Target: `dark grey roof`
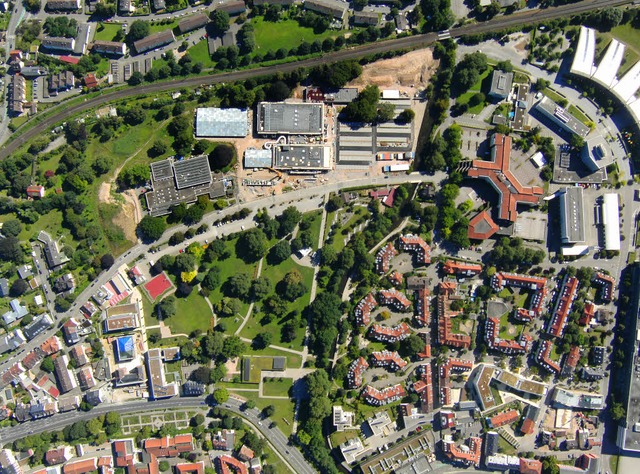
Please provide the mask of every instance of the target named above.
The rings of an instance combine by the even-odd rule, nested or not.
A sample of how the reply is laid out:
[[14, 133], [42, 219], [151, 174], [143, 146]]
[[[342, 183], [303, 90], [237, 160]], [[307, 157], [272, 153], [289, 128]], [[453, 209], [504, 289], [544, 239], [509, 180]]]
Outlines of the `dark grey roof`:
[[184, 34], [185, 33], [202, 27], [206, 25], [209, 21], [209, 17], [202, 13], [194, 15], [180, 21], [178, 25], [179, 31]]
[[73, 51], [75, 43], [75, 38], [55, 37], [44, 37], [41, 43], [43, 47], [50, 50], [54, 50]]
[[59, 251], [56, 241], [52, 239], [50, 235], [46, 231], [41, 231], [38, 236], [38, 240], [44, 244], [44, 249], [45, 257], [50, 268], [55, 268], [65, 263], [69, 260], [64, 254]]
[[286, 358], [281, 356], [277, 356], [273, 357], [273, 364], [272, 369], [275, 370], [280, 371], [284, 371], [286, 367]]
[[323, 116], [324, 108], [322, 104], [310, 103], [277, 103], [263, 102], [258, 105], [257, 114], [257, 127], [258, 133], [269, 134], [291, 134], [310, 135], [314, 134], [319, 135], [323, 132], [324, 117]]
[[203, 185], [212, 182], [211, 172], [207, 156], [204, 155], [186, 160], [175, 162], [173, 164], [177, 189], [181, 189], [191, 187]]
[[3, 297], [7, 296], [9, 294], [9, 290], [8, 281], [6, 278], [0, 278], [0, 296]]
[[230, 15], [234, 15], [242, 13], [246, 11], [246, 6], [243, 0], [239, 0], [237, 1], [232, 1], [217, 5], [215, 10], [225, 11]]
[[489, 95], [506, 98], [508, 95], [511, 89], [513, 81], [513, 73], [508, 73], [495, 69], [492, 74], [491, 85]]
[[134, 42], [134, 48], [138, 54], [143, 53], [148, 51], [171, 43], [175, 41], [175, 37], [171, 28], [163, 31], [151, 35], [138, 41]]
[[53, 322], [48, 314], [46, 313], [34, 319], [30, 324], [23, 328], [23, 333], [27, 339], [27, 340], [31, 340], [44, 331], [53, 325]]

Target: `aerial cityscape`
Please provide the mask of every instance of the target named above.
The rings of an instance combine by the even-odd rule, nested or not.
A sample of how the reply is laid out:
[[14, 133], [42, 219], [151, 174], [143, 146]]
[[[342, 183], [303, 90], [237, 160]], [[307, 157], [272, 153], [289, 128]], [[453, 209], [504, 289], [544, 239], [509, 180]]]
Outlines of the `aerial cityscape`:
[[0, 4], [0, 474], [334, 474], [451, 474], [474, 471], [532, 474], [623, 474], [639, 472], [640, 428], [640, 2], [629, 0], [25, 0]]

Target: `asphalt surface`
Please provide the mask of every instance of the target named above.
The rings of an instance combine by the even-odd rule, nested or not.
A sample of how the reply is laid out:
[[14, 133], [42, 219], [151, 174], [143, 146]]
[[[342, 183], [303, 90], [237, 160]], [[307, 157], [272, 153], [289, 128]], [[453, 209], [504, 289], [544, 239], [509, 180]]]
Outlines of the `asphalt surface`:
[[[150, 93], [156, 93], [186, 87], [195, 87], [199, 85], [240, 81], [255, 77], [274, 74], [278, 72], [286, 73], [301, 67], [311, 67], [343, 60], [359, 58], [367, 55], [405, 49], [412, 49], [427, 46], [437, 41], [438, 33], [428, 33], [378, 42], [341, 50], [306, 60], [254, 69], [222, 73], [209, 76], [200, 76], [157, 83], [146, 84], [135, 87], [126, 87], [117, 91], [106, 92], [99, 96], [72, 106], [62, 103], [51, 110], [55, 112], [5, 145], [0, 151], [0, 159], [4, 159], [20, 148], [24, 144], [68, 117], [102, 105], [108, 102]], [[545, 21], [574, 15], [600, 8], [618, 6], [632, 3], [632, 0], [588, 0], [578, 3], [540, 10], [528, 10], [505, 16], [496, 17], [486, 22], [466, 25], [449, 30], [450, 36], [454, 38], [466, 35], [472, 35], [502, 30], [524, 24], [528, 25]]]
[[[206, 404], [204, 397], [195, 397], [191, 398], [175, 398], [167, 400], [152, 401], [141, 401], [118, 404], [103, 404], [88, 412], [78, 411], [58, 414], [40, 420], [23, 423], [17, 426], [0, 430], [0, 444], [5, 445], [32, 434], [37, 434], [47, 431], [58, 431], [71, 424], [81, 421], [86, 421], [109, 412], [115, 412], [121, 414], [136, 412], [146, 412], [152, 410], [201, 407]], [[243, 402], [237, 399], [231, 398], [220, 406], [241, 416], [270, 443], [283, 462], [289, 465], [292, 471], [301, 474], [312, 474], [317, 471], [308, 463], [297, 449], [288, 445], [288, 439], [277, 427], [269, 428], [271, 421], [267, 418], [263, 419], [258, 409], [250, 409], [243, 411], [240, 408]]]

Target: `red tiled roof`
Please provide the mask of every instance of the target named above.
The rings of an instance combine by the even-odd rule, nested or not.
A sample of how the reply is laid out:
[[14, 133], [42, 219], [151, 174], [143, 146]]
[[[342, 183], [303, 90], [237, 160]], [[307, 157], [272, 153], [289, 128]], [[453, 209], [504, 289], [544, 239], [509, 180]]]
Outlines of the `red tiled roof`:
[[556, 310], [551, 318], [548, 330], [549, 333], [557, 337], [562, 337], [573, 302], [577, 294], [579, 283], [578, 279], [574, 277], [568, 277], [565, 281], [560, 294]]
[[396, 384], [380, 390], [369, 385], [363, 390], [363, 398], [370, 404], [379, 406], [394, 402], [398, 400], [406, 395], [404, 388], [401, 384]]
[[200, 474], [204, 474], [204, 461], [192, 463], [180, 463], [175, 466], [176, 473], [181, 474], [191, 473]]
[[97, 470], [97, 459], [95, 458], [91, 458], [73, 462], [70, 462], [64, 465], [63, 470], [63, 474], [85, 474]]
[[541, 340], [536, 356], [536, 360], [545, 368], [556, 373], [560, 373], [561, 369], [559, 364], [551, 359], [551, 355], [553, 344], [551, 341], [545, 340]]
[[595, 305], [591, 302], [586, 302], [584, 306], [583, 314], [581, 316], [578, 322], [580, 325], [587, 326], [590, 324], [591, 320], [595, 315]]
[[474, 264], [451, 260], [447, 260], [444, 264], [443, 267], [444, 272], [450, 274], [466, 274], [464, 275], [479, 274], [482, 270], [482, 264]]
[[388, 272], [391, 259], [398, 254], [392, 242], [389, 242], [377, 252], [375, 260], [376, 264], [377, 273], [384, 274]]
[[245, 464], [239, 460], [227, 455], [222, 455], [216, 458], [216, 459], [221, 474], [229, 474], [233, 473], [240, 474], [248, 474], [248, 470]]
[[406, 339], [411, 333], [410, 327], [404, 322], [396, 326], [392, 327], [383, 326], [378, 324], [374, 324], [369, 332], [374, 339], [383, 341], [390, 342], [400, 341]]
[[517, 217], [516, 207], [518, 203], [539, 204], [540, 196], [544, 193], [543, 189], [537, 186], [529, 187], [523, 187], [510, 170], [511, 137], [496, 133], [491, 138], [493, 161], [473, 160], [472, 165], [468, 172], [468, 176], [487, 179], [499, 194], [498, 210], [500, 219], [515, 223]]
[[542, 474], [542, 462], [538, 460], [532, 459], [520, 458], [520, 474]]
[[488, 420], [492, 428], [496, 428], [510, 424], [516, 421], [520, 416], [518, 410], [509, 410], [509, 411], [501, 413], [492, 417]]
[[472, 437], [469, 440], [468, 449], [462, 449], [452, 442], [443, 442], [443, 450], [446, 456], [450, 459], [468, 464], [479, 465], [482, 451], [482, 438]]
[[520, 429], [521, 432], [526, 435], [534, 433], [535, 429], [535, 422], [529, 418], [526, 418], [523, 422]]
[[90, 73], [84, 77], [84, 82], [86, 87], [89, 88], [94, 88], [98, 86], [97, 80], [94, 74]]
[[362, 377], [365, 370], [370, 366], [364, 357], [359, 357], [358, 359], [352, 362], [349, 368], [348, 375], [349, 384], [352, 388], [356, 388], [362, 386]]
[[397, 352], [393, 351], [381, 351], [379, 352], [374, 352], [371, 354], [372, 360], [373, 365], [377, 367], [389, 367], [393, 370], [400, 370], [405, 367], [407, 363]]
[[394, 288], [389, 289], [380, 290], [378, 294], [381, 302], [381, 304], [390, 305], [394, 306], [400, 309], [407, 309], [411, 304], [410, 300], [401, 292]]
[[484, 210], [477, 214], [469, 221], [467, 233], [469, 239], [478, 240], [484, 240], [489, 238], [499, 230], [499, 226], [494, 222], [489, 213], [485, 210]]
[[424, 264], [431, 264], [430, 247], [421, 237], [410, 234], [399, 236], [399, 248], [404, 251], [410, 251], [416, 253], [419, 263]]
[[370, 323], [370, 319], [371, 313], [378, 305], [377, 301], [375, 297], [372, 293], [370, 293], [362, 299], [355, 308], [354, 312], [357, 321], [359, 325], [366, 326]]

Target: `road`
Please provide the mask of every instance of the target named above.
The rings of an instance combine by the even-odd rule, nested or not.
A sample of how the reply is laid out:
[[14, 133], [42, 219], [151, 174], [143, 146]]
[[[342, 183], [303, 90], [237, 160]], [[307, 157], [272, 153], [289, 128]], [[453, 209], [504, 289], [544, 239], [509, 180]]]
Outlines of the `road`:
[[[100, 405], [89, 412], [78, 411], [65, 413], [60, 413], [44, 419], [28, 422], [9, 428], [0, 429], [0, 444], [5, 445], [32, 434], [37, 434], [47, 431], [58, 431], [71, 424], [77, 422], [87, 421], [108, 412], [115, 412], [121, 414], [136, 412], [145, 412], [150, 410], [171, 409], [180, 408], [184, 409], [201, 407], [206, 404], [204, 397], [195, 397], [191, 398], [175, 398], [166, 400], [150, 401], [140, 401], [117, 404]], [[297, 449], [288, 445], [288, 439], [278, 427], [270, 428], [271, 422], [268, 418], [264, 419], [260, 417], [260, 411], [256, 409], [241, 410], [242, 401], [231, 397], [222, 407], [241, 416], [260, 432], [284, 462], [289, 465], [292, 471], [301, 474], [312, 474], [317, 471], [308, 463]]]
[[[49, 110], [49, 115], [36, 125], [19, 135], [13, 134], [14, 139], [0, 150], [0, 159], [6, 158], [32, 139], [51, 128], [57, 123], [82, 112], [102, 105], [108, 102], [145, 94], [162, 92], [180, 88], [245, 80], [250, 78], [278, 73], [287, 73], [301, 67], [311, 67], [343, 60], [356, 59], [364, 56], [398, 50], [425, 47], [437, 41], [438, 33], [428, 33], [378, 42], [341, 50], [306, 60], [254, 69], [223, 73], [207, 76], [201, 76], [147, 84], [106, 92], [99, 96], [71, 106], [62, 103]], [[630, 4], [632, 0], [588, 0], [579, 3], [564, 5], [557, 7], [539, 10], [528, 10], [505, 16], [496, 17], [486, 22], [461, 26], [450, 30], [451, 37], [455, 38], [465, 35], [472, 35], [501, 30], [521, 25], [541, 22], [582, 13], [600, 8]]]

